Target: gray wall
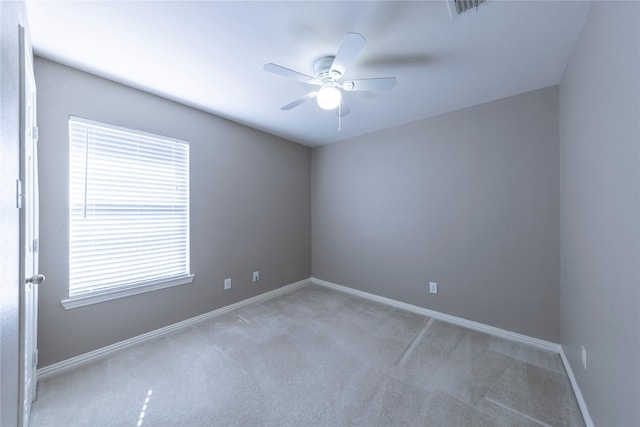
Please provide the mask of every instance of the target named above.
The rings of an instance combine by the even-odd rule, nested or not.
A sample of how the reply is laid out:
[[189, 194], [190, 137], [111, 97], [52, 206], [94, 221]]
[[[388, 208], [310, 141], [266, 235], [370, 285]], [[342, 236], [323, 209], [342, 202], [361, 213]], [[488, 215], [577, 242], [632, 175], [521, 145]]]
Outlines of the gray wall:
[[[561, 342], [595, 424], [605, 426], [638, 426], [640, 422], [640, 253], [640, 3], [594, 2], [560, 84], [561, 209], [561, 265], [562, 269], [561, 302]], [[581, 345], [587, 349], [587, 371], [581, 367]]]
[[[314, 149], [312, 163], [312, 270], [314, 277], [468, 319], [554, 342], [559, 342], [559, 195], [558, 88], [550, 87]], [[428, 293], [428, 281], [438, 281], [440, 293], [435, 296]]]
[[19, 25], [24, 26], [29, 31], [23, 2], [8, 2], [0, 1], [0, 186], [0, 426], [18, 426], [19, 400], [19, 261], [20, 257], [19, 238], [19, 212], [16, 208], [16, 181], [19, 177], [19, 137], [20, 133], [19, 116], [20, 67], [19, 60]]
[[[189, 318], [309, 277], [310, 273], [310, 149], [305, 147], [157, 97], [36, 57], [36, 79], [38, 87], [38, 116], [40, 129], [41, 189], [41, 269], [48, 279], [40, 290], [39, 320], [39, 342], [41, 367]], [[68, 115], [95, 120], [190, 141], [191, 215], [191, 270], [197, 276], [193, 283], [66, 311], [59, 301], [68, 297]], [[232, 290], [223, 291], [224, 277], [232, 277]], [[253, 270], [260, 270], [260, 281], [255, 285], [251, 280]]]

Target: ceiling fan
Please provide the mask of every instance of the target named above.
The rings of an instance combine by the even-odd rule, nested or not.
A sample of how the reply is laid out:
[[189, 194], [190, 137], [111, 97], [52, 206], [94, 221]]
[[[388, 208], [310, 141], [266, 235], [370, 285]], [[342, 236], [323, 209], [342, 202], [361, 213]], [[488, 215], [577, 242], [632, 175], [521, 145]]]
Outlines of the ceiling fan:
[[340, 81], [346, 70], [350, 66], [364, 46], [366, 40], [360, 33], [346, 33], [335, 56], [328, 56], [317, 59], [314, 64], [315, 75], [311, 76], [271, 63], [263, 65], [265, 71], [302, 81], [310, 85], [319, 86], [319, 89], [312, 91], [288, 104], [281, 107], [282, 110], [290, 110], [311, 99], [315, 98], [319, 107], [326, 110], [338, 109], [339, 116], [344, 116], [350, 112], [342, 95], [342, 91], [380, 91], [391, 90], [396, 84], [396, 77], [373, 78], [356, 80]]

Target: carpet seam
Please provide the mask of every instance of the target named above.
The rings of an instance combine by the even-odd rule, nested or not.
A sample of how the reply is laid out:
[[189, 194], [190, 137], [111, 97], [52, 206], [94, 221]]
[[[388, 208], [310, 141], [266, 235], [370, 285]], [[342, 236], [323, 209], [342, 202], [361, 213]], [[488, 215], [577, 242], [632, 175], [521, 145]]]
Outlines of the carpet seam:
[[496, 405], [500, 407], [523, 417], [539, 424], [544, 427], [553, 427], [553, 426], [521, 412], [507, 406], [499, 402], [487, 397], [484, 397], [485, 400]]
[[428, 319], [414, 338], [411, 343], [405, 351], [395, 366], [402, 366], [413, 352], [418, 345], [422, 339], [424, 335], [429, 328], [433, 322], [434, 318], [428, 318]]

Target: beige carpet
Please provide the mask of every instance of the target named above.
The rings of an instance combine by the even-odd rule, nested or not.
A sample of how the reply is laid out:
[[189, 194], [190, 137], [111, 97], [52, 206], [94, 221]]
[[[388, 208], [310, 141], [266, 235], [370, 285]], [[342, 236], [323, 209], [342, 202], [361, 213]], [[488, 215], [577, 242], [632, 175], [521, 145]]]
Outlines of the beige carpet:
[[31, 426], [347, 426], [584, 426], [578, 406], [558, 355], [459, 327], [315, 285], [311, 285], [273, 299], [245, 307], [229, 314], [125, 351], [69, 372], [42, 380], [38, 386], [38, 398], [33, 407]]

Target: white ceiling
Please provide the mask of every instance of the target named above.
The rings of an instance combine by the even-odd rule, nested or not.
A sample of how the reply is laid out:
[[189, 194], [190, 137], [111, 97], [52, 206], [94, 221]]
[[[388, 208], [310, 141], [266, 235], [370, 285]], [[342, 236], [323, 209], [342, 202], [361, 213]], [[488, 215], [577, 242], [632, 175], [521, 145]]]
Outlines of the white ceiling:
[[[497, 1], [493, 0], [452, 20], [445, 1], [403, 2], [225, 2], [201, 1], [97, 2], [27, 1], [27, 7], [35, 54], [165, 97], [309, 146], [321, 145], [558, 83], [577, 39], [590, 4], [584, 1]], [[339, 132], [336, 112], [321, 110], [313, 100], [289, 111], [281, 111], [280, 107], [309, 92], [312, 86], [263, 71], [263, 64], [271, 62], [307, 74], [313, 74], [313, 61], [321, 56], [334, 55], [346, 32], [359, 32], [367, 39], [366, 45], [345, 75], [349, 79], [395, 76], [398, 82], [392, 92], [349, 92], [344, 95], [351, 111], [343, 120]]]

